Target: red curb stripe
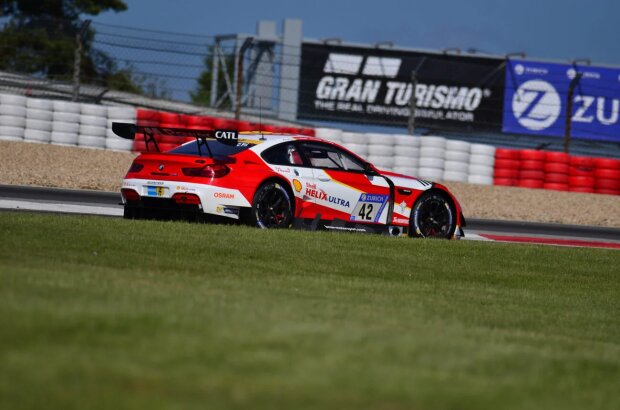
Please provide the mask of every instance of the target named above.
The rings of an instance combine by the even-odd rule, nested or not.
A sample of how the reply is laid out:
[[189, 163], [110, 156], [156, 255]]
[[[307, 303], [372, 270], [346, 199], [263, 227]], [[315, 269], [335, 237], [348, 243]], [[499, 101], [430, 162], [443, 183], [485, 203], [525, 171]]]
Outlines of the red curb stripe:
[[539, 244], [554, 245], [580, 247], [601, 248], [620, 249], [620, 243], [616, 243], [592, 241], [577, 240], [553, 238], [524, 237], [518, 236], [509, 236], [486, 234], [481, 234], [479, 235], [495, 241], [506, 242], [529, 243]]

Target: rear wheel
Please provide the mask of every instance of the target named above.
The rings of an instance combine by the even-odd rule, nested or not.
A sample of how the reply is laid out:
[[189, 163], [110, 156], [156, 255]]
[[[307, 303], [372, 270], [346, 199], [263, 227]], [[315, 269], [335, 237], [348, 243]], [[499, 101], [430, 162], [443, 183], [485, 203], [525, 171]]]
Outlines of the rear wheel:
[[410, 230], [411, 236], [418, 237], [426, 237], [450, 239], [454, 234], [456, 227], [456, 222], [455, 213], [449, 199], [446, 195], [439, 192], [426, 192], [417, 201], [412, 209], [410, 221]]
[[253, 201], [251, 212], [251, 222], [255, 225], [263, 229], [274, 228], [289, 228], [293, 219], [293, 206], [290, 193], [281, 183], [273, 181], [263, 184], [256, 192]]

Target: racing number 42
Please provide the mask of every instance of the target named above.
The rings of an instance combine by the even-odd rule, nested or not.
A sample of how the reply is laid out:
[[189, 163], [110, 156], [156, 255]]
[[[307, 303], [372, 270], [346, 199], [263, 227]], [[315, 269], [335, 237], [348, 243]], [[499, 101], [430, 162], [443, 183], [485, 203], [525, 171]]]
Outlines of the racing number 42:
[[362, 205], [358, 213], [358, 214], [362, 219], [370, 221], [372, 218], [373, 204], [362, 204]]

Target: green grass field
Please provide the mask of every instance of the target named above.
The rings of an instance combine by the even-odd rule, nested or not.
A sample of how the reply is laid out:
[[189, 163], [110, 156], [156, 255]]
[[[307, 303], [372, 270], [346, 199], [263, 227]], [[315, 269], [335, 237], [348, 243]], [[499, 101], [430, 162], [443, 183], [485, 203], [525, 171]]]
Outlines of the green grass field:
[[0, 213], [0, 409], [232, 408], [271, 409], [620, 409], [620, 251], [430, 240], [291, 231], [265, 231], [244, 227], [140, 221], [93, 217]]

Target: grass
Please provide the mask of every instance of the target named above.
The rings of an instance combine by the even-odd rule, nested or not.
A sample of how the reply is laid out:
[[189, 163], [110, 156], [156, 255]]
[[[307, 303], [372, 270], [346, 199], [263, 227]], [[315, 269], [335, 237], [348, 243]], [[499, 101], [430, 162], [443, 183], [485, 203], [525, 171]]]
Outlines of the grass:
[[260, 230], [243, 227], [124, 220], [94, 217], [0, 213], [0, 408], [97, 409], [108, 408], [397, 409], [593, 409], [620, 408], [620, 251], [426, 240], [343, 234]]

